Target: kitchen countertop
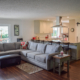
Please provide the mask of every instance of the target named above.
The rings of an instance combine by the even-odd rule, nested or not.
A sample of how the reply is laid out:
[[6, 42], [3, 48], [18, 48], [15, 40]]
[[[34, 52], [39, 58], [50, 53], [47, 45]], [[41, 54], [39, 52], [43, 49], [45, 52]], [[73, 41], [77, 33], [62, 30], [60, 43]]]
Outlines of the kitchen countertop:
[[67, 41], [55, 40], [48, 39], [46, 40], [40, 40], [43, 41], [51, 41], [55, 42], [66, 43], [75, 44], [76, 45], [80, 43], [80, 42], [73, 42]]

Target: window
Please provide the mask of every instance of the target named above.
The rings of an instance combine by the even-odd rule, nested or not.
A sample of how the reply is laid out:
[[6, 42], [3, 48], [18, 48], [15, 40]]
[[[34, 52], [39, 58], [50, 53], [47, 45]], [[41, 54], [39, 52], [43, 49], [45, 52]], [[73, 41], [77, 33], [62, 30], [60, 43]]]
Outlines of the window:
[[0, 26], [0, 43], [9, 42], [9, 35], [8, 30], [8, 26]]
[[54, 38], [56, 38], [60, 36], [60, 28], [55, 28], [54, 26], [52, 36]]

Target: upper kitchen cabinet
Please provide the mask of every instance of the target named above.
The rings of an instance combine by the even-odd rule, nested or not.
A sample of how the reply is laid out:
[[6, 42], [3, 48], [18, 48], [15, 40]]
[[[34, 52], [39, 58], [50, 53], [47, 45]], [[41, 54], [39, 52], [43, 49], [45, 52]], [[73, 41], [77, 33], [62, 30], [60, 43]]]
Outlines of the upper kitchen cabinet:
[[49, 22], [49, 27], [48, 25], [49, 29], [49, 33], [53, 33], [53, 27], [52, 29], [53, 23], [54, 22]]
[[63, 27], [62, 29], [61, 27], [61, 33], [67, 34], [68, 32], [69, 34], [69, 28], [67, 28]]
[[61, 28], [61, 33], [66, 34], [70, 33], [69, 32], [69, 23], [62, 23], [63, 26], [66, 26]]
[[53, 31], [53, 29], [51, 27], [53, 26], [53, 22], [49, 21], [41, 21], [37, 20], [35, 21], [34, 22], [34, 32], [35, 34], [42, 33], [52, 33]]
[[42, 21], [40, 21], [40, 33], [47, 33], [46, 29], [47, 27], [45, 26], [47, 26], [46, 22]]

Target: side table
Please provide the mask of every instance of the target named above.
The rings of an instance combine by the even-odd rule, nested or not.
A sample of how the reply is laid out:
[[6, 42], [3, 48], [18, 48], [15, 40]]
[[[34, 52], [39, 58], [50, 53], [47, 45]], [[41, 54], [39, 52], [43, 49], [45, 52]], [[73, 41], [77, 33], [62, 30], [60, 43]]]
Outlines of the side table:
[[59, 75], [61, 75], [61, 63], [63, 66], [64, 61], [67, 61], [67, 71], [69, 74], [69, 65], [70, 55], [64, 54], [62, 55], [64, 56], [61, 56], [57, 55], [53, 56], [53, 72], [55, 72], [55, 64], [56, 62], [59, 63]]

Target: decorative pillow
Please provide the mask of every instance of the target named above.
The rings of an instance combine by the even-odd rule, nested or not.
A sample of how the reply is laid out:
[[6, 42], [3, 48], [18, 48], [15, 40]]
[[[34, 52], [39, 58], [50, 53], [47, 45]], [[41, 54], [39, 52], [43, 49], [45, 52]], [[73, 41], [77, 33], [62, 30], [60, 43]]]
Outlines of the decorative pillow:
[[21, 42], [20, 50], [21, 49], [27, 49], [27, 43], [25, 42]]

